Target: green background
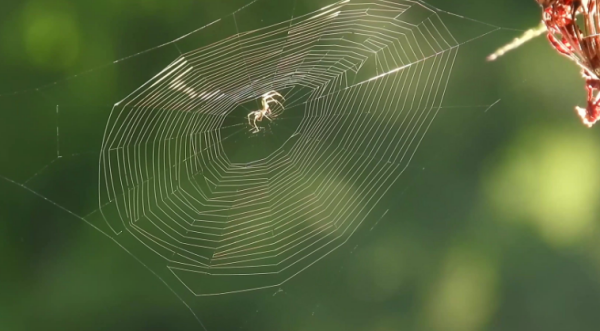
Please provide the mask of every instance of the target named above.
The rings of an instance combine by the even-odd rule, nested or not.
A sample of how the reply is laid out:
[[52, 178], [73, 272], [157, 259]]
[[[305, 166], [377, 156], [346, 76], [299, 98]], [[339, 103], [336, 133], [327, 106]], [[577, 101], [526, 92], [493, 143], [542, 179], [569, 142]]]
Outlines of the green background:
[[[552, 50], [544, 38], [539, 38], [495, 62], [484, 62], [486, 56], [521, 32], [538, 24], [541, 12], [533, 0], [479, 1], [429, 0], [430, 5], [483, 22], [465, 24], [463, 34], [480, 35], [499, 26], [503, 28], [461, 46], [443, 106], [409, 168], [380, 203], [381, 212], [373, 214], [371, 225], [358, 230], [349, 243], [278, 289], [187, 301], [209, 330], [368, 330], [372, 331], [397, 330], [595, 330], [600, 324], [600, 230], [598, 201], [600, 197], [600, 128], [585, 128], [572, 109], [585, 103], [584, 85], [576, 66]], [[111, 240], [74, 215], [84, 216], [97, 210], [97, 161], [104, 126], [112, 105], [151, 77], [180, 54], [172, 45], [144, 52], [230, 14], [247, 2], [194, 0], [121, 0], [87, 1], [28, 0], [0, 4], [0, 177], [0, 189], [0, 330], [202, 330], [192, 313], [159, 279]], [[244, 10], [242, 31], [289, 19], [291, 7], [297, 16], [331, 3], [321, 0], [273, 1], [259, 0]], [[205, 35], [200, 31], [185, 41], [187, 47], [199, 47], [237, 32], [226, 19], [220, 23], [222, 35]], [[240, 141], [240, 149], [251, 150], [252, 142]], [[149, 253], [133, 251], [133, 256], [143, 259]], [[60, 129], [57, 159], [57, 119]]]

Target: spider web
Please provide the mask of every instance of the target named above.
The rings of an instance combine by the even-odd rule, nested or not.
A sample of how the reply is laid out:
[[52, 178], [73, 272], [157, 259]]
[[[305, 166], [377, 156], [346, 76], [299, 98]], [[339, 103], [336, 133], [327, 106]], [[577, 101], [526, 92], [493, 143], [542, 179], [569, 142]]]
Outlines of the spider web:
[[[206, 321], [216, 310], [207, 306], [217, 302], [231, 312], [235, 294], [273, 288], [267, 295], [281, 293], [283, 285], [348, 242], [353, 235], [377, 224], [389, 209], [379, 203], [406, 170], [443, 104], [460, 47], [501, 28], [446, 12], [421, 1], [381, 0], [377, 1], [341, 1], [301, 15], [295, 13], [296, 2], [279, 5], [293, 14], [290, 20], [259, 22], [249, 12], [256, 2], [248, 3], [226, 16], [170, 42], [113, 62], [107, 68], [144, 71], [150, 77], [102, 114], [105, 124], [96, 165], [79, 163], [61, 152], [64, 125], [59, 124], [64, 112], [81, 106], [53, 102], [62, 96], [55, 88], [84, 82], [104, 67], [36, 89], [3, 96], [4, 100], [30, 93], [41, 95], [45, 109], [51, 103], [56, 113], [56, 158], [23, 181], [2, 177], [83, 221], [115, 242], [165, 284], [189, 309], [204, 329], [222, 328], [222, 322]], [[29, 185], [49, 173], [59, 160], [97, 173], [97, 207], [80, 212], [41, 189]], [[246, 115], [260, 108], [261, 95], [274, 90], [283, 95], [282, 106], [274, 106], [274, 120], [259, 122], [260, 132], [253, 134]], [[240, 324], [247, 328], [253, 323], [247, 321]]]

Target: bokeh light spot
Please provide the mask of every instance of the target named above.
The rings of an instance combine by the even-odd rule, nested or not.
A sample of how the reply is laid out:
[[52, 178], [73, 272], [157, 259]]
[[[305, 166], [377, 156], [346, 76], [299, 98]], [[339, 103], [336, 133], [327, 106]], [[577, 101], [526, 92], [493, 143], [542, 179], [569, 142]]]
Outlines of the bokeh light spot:
[[24, 7], [22, 18], [23, 26], [23, 40], [26, 50], [26, 54], [29, 61], [37, 67], [49, 70], [60, 70], [66, 68], [74, 63], [77, 59], [79, 55], [80, 45], [79, 27], [76, 21], [75, 16], [67, 7], [50, 5], [39, 2], [31, 2]]
[[433, 286], [426, 300], [424, 323], [428, 325], [427, 329], [443, 331], [463, 331], [480, 330], [485, 326], [495, 310], [497, 303], [497, 272], [492, 260], [483, 255], [476, 253], [476, 249], [453, 249], [447, 254], [442, 271], [438, 280]]
[[600, 183], [598, 173], [600, 166], [600, 144], [582, 127], [580, 130], [564, 131], [545, 129], [532, 130], [519, 136], [504, 154], [493, 168], [491, 175], [487, 176], [486, 191], [491, 202], [502, 214], [502, 219], [525, 222], [533, 226], [546, 242], [556, 247], [572, 244], [581, 240], [593, 229], [597, 218], [597, 202], [600, 198]]

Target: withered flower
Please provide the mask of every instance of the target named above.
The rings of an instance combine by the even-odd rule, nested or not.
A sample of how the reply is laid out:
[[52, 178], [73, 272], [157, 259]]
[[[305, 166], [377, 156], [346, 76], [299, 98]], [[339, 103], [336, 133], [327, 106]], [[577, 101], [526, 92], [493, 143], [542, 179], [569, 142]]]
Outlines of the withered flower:
[[[590, 127], [600, 119], [600, 14], [596, 0], [537, 0], [543, 10], [543, 21], [548, 31], [547, 36], [552, 46], [561, 54], [568, 57], [577, 63], [582, 68], [582, 74], [586, 81], [587, 99], [587, 105], [585, 109], [580, 107], [575, 108], [585, 125]], [[582, 22], [578, 25], [577, 18], [579, 14]]]

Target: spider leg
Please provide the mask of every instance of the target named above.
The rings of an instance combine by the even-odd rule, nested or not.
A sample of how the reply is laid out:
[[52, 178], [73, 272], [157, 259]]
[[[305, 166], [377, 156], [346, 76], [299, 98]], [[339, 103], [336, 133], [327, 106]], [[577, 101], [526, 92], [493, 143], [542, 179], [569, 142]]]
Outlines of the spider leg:
[[[252, 111], [247, 115], [249, 125], [253, 127], [252, 128], [251, 132], [254, 133], [258, 132], [259, 130], [257, 125], [256, 122], [258, 116], [257, 115], [257, 111]], [[252, 115], [254, 117], [251, 119]]]
[[281, 102], [278, 101], [278, 100], [271, 98], [267, 98], [269, 99], [266, 99], [267, 106], [270, 103], [274, 103], [279, 105], [283, 108], [284, 107]]
[[274, 96], [277, 96], [281, 98], [285, 101], [285, 98], [279, 93], [275, 91], [269, 91], [262, 95], [263, 99], [273, 99]]
[[260, 131], [256, 123], [256, 116], [253, 121], [253, 125], [254, 129], [253, 129], [252, 133], [258, 133], [256, 132]]

